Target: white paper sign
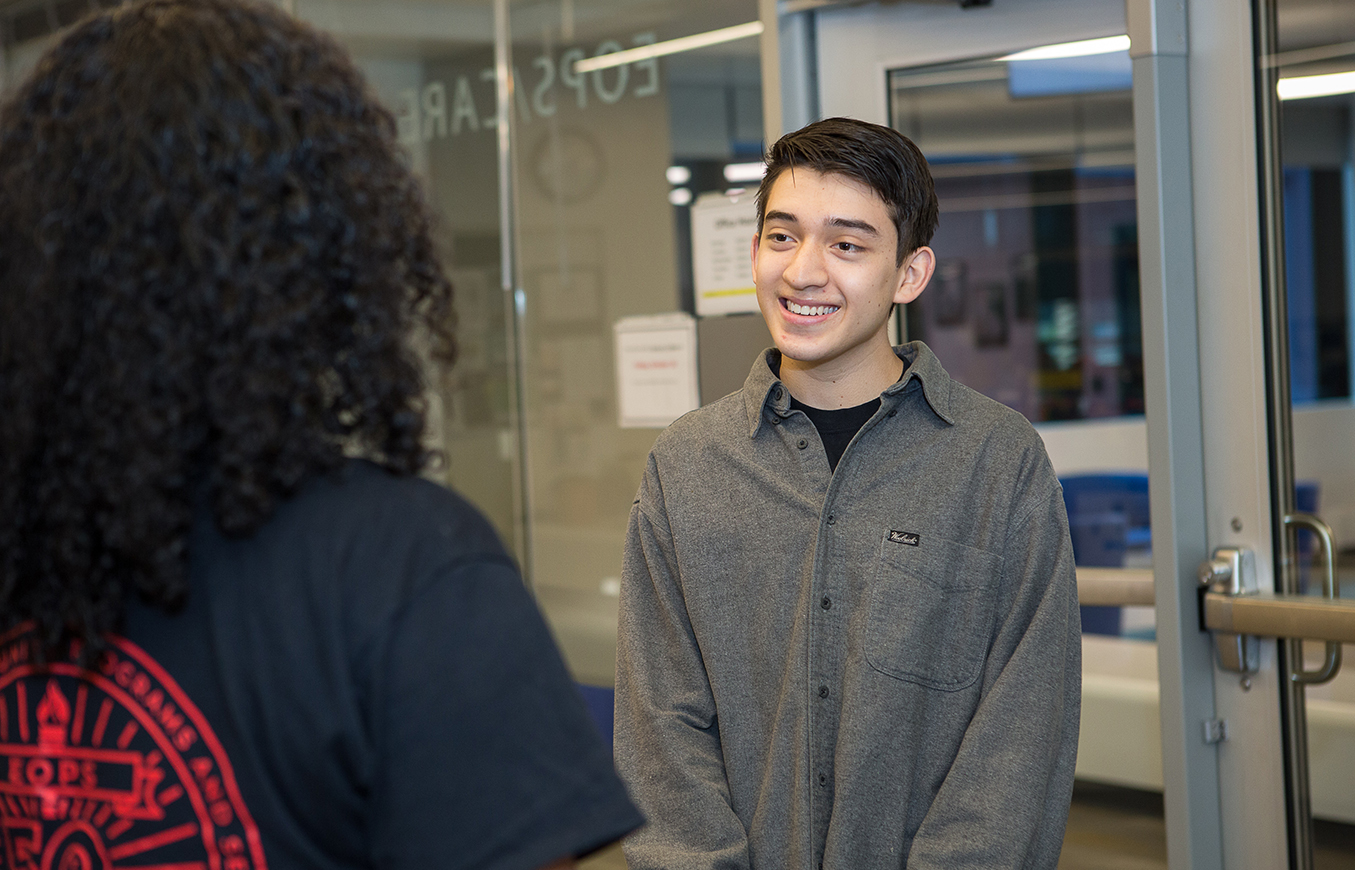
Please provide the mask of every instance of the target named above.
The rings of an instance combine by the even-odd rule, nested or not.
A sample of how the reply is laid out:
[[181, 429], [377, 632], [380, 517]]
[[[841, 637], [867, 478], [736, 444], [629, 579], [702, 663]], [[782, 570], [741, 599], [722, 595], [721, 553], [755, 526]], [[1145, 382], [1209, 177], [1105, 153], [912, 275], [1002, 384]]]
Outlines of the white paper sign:
[[757, 228], [755, 194], [750, 191], [735, 197], [718, 194], [705, 195], [696, 201], [691, 210], [693, 265], [696, 312], [701, 316], [758, 311], [751, 261], [751, 244]]
[[695, 319], [685, 312], [652, 316], [623, 318], [614, 324], [618, 391], [619, 427], [624, 428], [662, 428], [699, 405]]

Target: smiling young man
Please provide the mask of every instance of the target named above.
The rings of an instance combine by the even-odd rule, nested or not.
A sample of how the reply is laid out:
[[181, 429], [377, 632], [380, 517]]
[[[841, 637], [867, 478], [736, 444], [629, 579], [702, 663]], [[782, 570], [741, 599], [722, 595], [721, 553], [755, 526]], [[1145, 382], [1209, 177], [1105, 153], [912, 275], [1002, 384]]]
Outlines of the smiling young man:
[[1072, 555], [1060, 489], [1039, 437], [1022, 416], [952, 381], [930, 350], [919, 342], [891, 348], [886, 327], [893, 306], [917, 298], [933, 273], [937, 204], [927, 163], [912, 142], [888, 127], [830, 118], [783, 137], [768, 154], [751, 254], [759, 304], [776, 346], [758, 358], [742, 390], [683, 417], [657, 439], [633, 510], [624, 563], [617, 665], [616, 748], [618, 766], [650, 823], [625, 844], [630, 868], [794, 870], [880, 868], [1055, 868], [1071, 795], [1080, 702], [1079, 618]]

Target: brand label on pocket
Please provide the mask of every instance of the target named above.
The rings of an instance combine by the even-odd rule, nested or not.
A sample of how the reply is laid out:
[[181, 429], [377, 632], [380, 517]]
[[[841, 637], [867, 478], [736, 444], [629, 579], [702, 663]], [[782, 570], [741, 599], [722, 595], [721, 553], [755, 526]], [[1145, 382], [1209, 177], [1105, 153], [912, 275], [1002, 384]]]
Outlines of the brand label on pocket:
[[920, 545], [920, 535], [916, 533], [894, 530], [890, 530], [888, 534], [889, 541], [915, 547]]

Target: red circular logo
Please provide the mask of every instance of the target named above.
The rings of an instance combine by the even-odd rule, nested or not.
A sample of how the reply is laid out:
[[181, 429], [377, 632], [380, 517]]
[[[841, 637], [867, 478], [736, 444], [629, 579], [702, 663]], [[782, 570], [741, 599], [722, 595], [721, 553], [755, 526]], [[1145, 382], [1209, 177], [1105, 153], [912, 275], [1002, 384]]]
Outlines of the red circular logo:
[[0, 835], [4, 868], [23, 870], [267, 870], [257, 829], [238, 791], [231, 765], [208, 723], [175, 681], [146, 653], [125, 639], [114, 638], [94, 669], [79, 668], [75, 648], [67, 660], [33, 664], [32, 636], [22, 628], [0, 638]]

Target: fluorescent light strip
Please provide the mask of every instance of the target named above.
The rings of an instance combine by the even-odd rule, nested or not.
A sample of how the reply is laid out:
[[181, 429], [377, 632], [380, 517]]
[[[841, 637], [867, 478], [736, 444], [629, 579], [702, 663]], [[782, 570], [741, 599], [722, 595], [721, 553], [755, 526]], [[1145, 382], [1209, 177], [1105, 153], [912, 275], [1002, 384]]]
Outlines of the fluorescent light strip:
[[1129, 50], [1130, 38], [1126, 35], [1116, 36], [1048, 45], [1014, 53], [997, 58], [998, 61], [1013, 61], [1040, 60], [1086, 56]]
[[1338, 73], [1284, 78], [1279, 79], [1276, 86], [1279, 100], [1302, 99], [1350, 93], [1355, 93], [1355, 70]]
[[722, 169], [725, 180], [732, 183], [760, 181], [765, 173], [766, 167], [762, 162], [740, 163], [728, 164]]
[[576, 61], [573, 66], [576, 75], [630, 63], [760, 35], [764, 29], [761, 20], [747, 23], [601, 55]]

